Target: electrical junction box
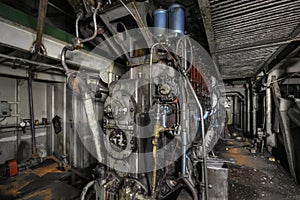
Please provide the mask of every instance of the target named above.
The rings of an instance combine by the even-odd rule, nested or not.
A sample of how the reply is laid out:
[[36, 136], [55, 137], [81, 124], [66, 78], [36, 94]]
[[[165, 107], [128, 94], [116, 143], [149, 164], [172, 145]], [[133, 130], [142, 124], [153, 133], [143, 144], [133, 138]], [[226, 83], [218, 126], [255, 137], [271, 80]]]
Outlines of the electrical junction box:
[[11, 116], [11, 104], [7, 103], [9, 102], [2, 101], [1, 103], [0, 101], [0, 118], [7, 117]]

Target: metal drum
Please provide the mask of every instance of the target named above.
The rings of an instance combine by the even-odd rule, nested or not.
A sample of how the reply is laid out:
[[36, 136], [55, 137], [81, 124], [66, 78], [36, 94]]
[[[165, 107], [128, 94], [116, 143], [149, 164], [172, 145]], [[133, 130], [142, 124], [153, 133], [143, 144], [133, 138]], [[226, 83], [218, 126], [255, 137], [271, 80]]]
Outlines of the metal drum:
[[167, 33], [167, 14], [168, 16], [167, 10], [163, 9], [158, 9], [153, 12], [154, 21], [154, 25], [155, 29], [154, 30], [154, 34], [159, 36]]
[[169, 8], [169, 28], [172, 33], [178, 33], [184, 35], [185, 19], [185, 11], [183, 6], [179, 4], [172, 4]]

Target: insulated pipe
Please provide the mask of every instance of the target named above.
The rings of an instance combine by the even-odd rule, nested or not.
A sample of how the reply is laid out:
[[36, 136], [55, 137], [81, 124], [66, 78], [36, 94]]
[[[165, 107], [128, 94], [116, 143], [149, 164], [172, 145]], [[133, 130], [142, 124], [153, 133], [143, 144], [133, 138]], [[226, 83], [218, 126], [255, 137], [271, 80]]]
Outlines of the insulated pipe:
[[97, 157], [97, 160], [101, 163], [103, 163], [104, 159], [103, 155], [102, 154], [102, 146], [100, 142], [101, 136], [100, 138], [100, 133], [99, 126], [96, 115], [94, 109], [92, 96], [89, 92], [85, 92], [82, 96], [83, 102], [87, 117], [89, 126], [92, 133], [93, 140], [95, 145]]
[[103, 148], [100, 142], [101, 141], [99, 125], [98, 122], [94, 108], [92, 94], [89, 90], [89, 89], [86, 82], [81, 78], [79, 73], [76, 78], [76, 85], [72, 85], [72, 89], [74, 90], [78, 90], [81, 95], [83, 102], [84, 108], [86, 113], [89, 126], [92, 133], [93, 140], [95, 145], [97, 157], [97, 160], [101, 163], [105, 162], [104, 161], [104, 156], [102, 155], [103, 149]]

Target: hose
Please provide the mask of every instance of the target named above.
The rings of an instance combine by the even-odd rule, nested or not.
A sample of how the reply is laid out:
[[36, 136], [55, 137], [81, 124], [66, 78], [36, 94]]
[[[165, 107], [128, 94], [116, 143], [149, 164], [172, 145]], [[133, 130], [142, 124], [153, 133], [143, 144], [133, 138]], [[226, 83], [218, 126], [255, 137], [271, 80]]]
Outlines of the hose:
[[192, 194], [193, 200], [198, 200], [198, 194], [197, 192], [189, 180], [185, 177], [181, 177], [181, 178], [178, 179], [181, 180], [182, 180], [187, 187], [188, 187]]

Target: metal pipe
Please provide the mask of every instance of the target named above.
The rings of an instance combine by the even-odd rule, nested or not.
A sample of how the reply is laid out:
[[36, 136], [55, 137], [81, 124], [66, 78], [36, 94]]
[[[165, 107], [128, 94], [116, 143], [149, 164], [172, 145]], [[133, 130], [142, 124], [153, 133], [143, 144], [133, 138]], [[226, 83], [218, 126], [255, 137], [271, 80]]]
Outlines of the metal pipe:
[[95, 180], [94, 180], [90, 182], [83, 188], [80, 199], [83, 200], [85, 200], [85, 197], [90, 187], [94, 185], [95, 184]]
[[74, 118], [73, 123], [73, 166], [78, 167], [77, 158], [77, 129], [78, 113], [77, 114], [78, 110], [78, 106], [77, 99], [78, 97], [76, 95], [72, 95], [72, 99], [73, 103], [72, 101], [73, 109], [73, 120]]
[[61, 59], [62, 65], [66, 73], [70, 72], [69, 71], [69, 69], [66, 62], [66, 52], [69, 51], [74, 51], [75, 49], [75, 47], [74, 46], [70, 46], [69, 45], [65, 46], [62, 50], [61, 55]]
[[245, 108], [244, 101], [242, 101], [241, 104], [241, 121], [243, 134], [245, 134]]
[[52, 65], [47, 64], [38, 62], [37, 61], [27, 60], [29, 59], [20, 58], [16, 57], [3, 54], [0, 54], [0, 57], [5, 58], [11, 60], [22, 62], [25, 64], [27, 64], [39, 66], [45, 67], [58, 70], [64, 70], [63, 68]]
[[64, 85], [63, 94], [63, 155], [66, 155], [67, 154], [66, 150], [67, 138], [67, 110], [67, 87], [68, 86]]
[[203, 109], [201, 104], [189, 80], [187, 76], [185, 76], [185, 77], [187, 84], [192, 92], [192, 93], [195, 98], [197, 104], [199, 108], [200, 114], [201, 129], [202, 135], [202, 141], [203, 149], [202, 147], [203, 161], [203, 182], [205, 187], [205, 191], [203, 194], [203, 199], [207, 199], [209, 198], [207, 193], [208, 189], [208, 185], [207, 168], [206, 152], [205, 143], [206, 145], [205, 138], [205, 131], [204, 124]]
[[78, 24], [81, 17], [81, 15], [79, 14], [76, 20], [76, 34], [77, 40], [73, 42], [75, 43], [72, 45], [66, 45], [62, 50], [61, 55], [61, 59], [62, 65], [66, 73], [70, 72], [66, 62], [66, 52], [69, 51], [73, 51], [82, 43], [90, 41], [94, 39], [97, 35], [97, 23], [96, 19], [97, 13], [100, 8], [101, 4], [100, 1], [99, 1], [95, 10], [93, 14], [94, 34], [93, 32], [93, 35], [91, 37], [83, 39], [78, 38], [79, 34], [78, 28]]
[[183, 177], [184, 178], [180, 178], [182, 181], [183, 179], [183, 181], [188, 187], [192, 194], [193, 198], [193, 200], [198, 200], [198, 196], [197, 192], [194, 187], [187, 178]]
[[266, 92], [266, 99], [265, 97], [266, 105], [265, 113], [266, 131], [267, 136], [266, 139], [266, 145], [270, 146], [271, 147], [276, 147], [276, 139], [275, 135], [272, 130], [272, 101], [271, 90], [270, 85], [272, 81], [272, 74], [269, 74], [267, 80], [267, 82], [266, 87], [267, 85]]
[[43, 33], [44, 25], [47, 9], [48, 0], [40, 0], [39, 7], [38, 21], [37, 28], [37, 35], [35, 45], [34, 54], [32, 58], [32, 60], [36, 60], [40, 50], [42, 43], [42, 37]]
[[[55, 102], [56, 104], [55, 99], [55, 85], [51, 85], [51, 90], [50, 88], [51, 92], [51, 118], [53, 119], [55, 116]], [[55, 151], [55, 131], [53, 126], [51, 126], [51, 153], [52, 155]]]
[[245, 126], [245, 135], [247, 138], [248, 134], [248, 125], [249, 127], [248, 119], [249, 115], [248, 117], [248, 105], [249, 107], [248, 100], [249, 102], [248, 95], [248, 89], [246, 84], [244, 85], [245, 91], [245, 123], [246, 121]]
[[186, 159], [187, 143], [187, 121], [188, 123], [187, 115], [187, 111], [188, 107], [186, 102], [183, 103], [182, 114], [182, 121], [184, 125], [182, 128], [182, 135], [181, 133], [182, 139], [182, 176], [186, 177], [187, 176], [186, 169]]
[[98, 31], [97, 27], [97, 23], [96, 19], [98, 10], [99, 10], [101, 5], [100, 0], [97, 4], [96, 10], [95, 8], [93, 15], [93, 18], [94, 32], [92, 36], [88, 38], [86, 38], [80, 41], [82, 43], [90, 41], [94, 39], [97, 35]]
[[157, 43], [153, 44], [150, 50], [150, 57], [149, 72], [149, 94], [150, 98], [149, 99], [149, 104], [151, 108], [152, 105], [152, 85], [151, 81], [152, 77], [152, 71], [153, 57], [154, 49], [157, 45], [161, 45], [164, 43]]
[[257, 105], [258, 107], [257, 103], [258, 97], [257, 98], [257, 93], [254, 93], [253, 98], [252, 96], [253, 106], [253, 116], [252, 120], [253, 119], [252, 123], [253, 125], [253, 129], [252, 127], [253, 131], [253, 136], [256, 137], [257, 133]]
[[248, 109], [249, 123], [249, 134], [250, 138], [253, 138], [253, 114], [252, 116], [253, 108], [253, 100], [252, 95], [253, 97], [252, 89], [252, 85], [250, 81], [248, 84], [248, 98], [249, 102], [247, 103], [249, 103], [248, 107], [249, 105]]
[[34, 113], [33, 100], [32, 83], [34, 74], [31, 68], [29, 68], [28, 71], [28, 97], [29, 105], [30, 119], [30, 123], [32, 139], [31, 143], [32, 147], [32, 154], [35, 155], [36, 153], [36, 141], [35, 134], [34, 117]]
[[82, 17], [84, 15], [80, 12], [77, 16], [75, 24], [76, 33], [76, 37], [79, 38], [79, 21]]
[[[177, 42], [175, 52], [177, 56], [178, 52], [178, 51], [180, 43], [184, 42], [181, 40], [185, 39], [184, 48], [185, 50], [186, 48], [186, 40], [187, 40], [190, 46], [190, 52], [191, 56], [189, 61], [190, 63], [189, 67], [184, 69], [184, 74], [187, 74], [191, 69], [193, 65], [194, 58], [193, 53], [193, 46], [189, 38], [190, 37], [188, 37], [185, 35], [180, 38], [179, 39]], [[184, 59], [186, 60], [187, 56], [185, 55]]]

